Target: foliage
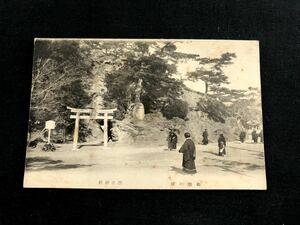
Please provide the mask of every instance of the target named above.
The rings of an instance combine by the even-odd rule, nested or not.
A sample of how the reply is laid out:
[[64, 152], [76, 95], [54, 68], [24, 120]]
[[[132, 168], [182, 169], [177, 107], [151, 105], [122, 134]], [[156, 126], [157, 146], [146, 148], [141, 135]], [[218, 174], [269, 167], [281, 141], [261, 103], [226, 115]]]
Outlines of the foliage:
[[59, 128], [66, 128], [70, 130], [68, 127], [75, 122], [69, 119], [69, 110], [67, 110], [66, 106], [77, 107], [83, 107], [90, 102], [91, 98], [85, 90], [86, 88], [85, 78], [88, 78], [90, 74], [90, 65], [85, 56], [89, 53], [86, 50], [81, 48], [78, 42], [74, 41], [63, 41], [37, 40], [35, 43], [35, 50], [33, 66], [32, 85], [31, 107], [30, 118], [30, 131], [42, 129], [46, 120], [55, 120]]
[[225, 53], [220, 56], [220, 58], [198, 58], [197, 61], [199, 62], [199, 66], [196, 70], [196, 71], [188, 73], [188, 79], [194, 81], [201, 80], [206, 83], [205, 84], [206, 86], [205, 93], [211, 92], [215, 93], [218, 88], [223, 84], [229, 84], [228, 77], [224, 74], [223, 69], [224, 66], [232, 64], [232, 59], [236, 57], [235, 53]]
[[235, 101], [232, 105], [229, 106], [229, 111], [231, 115], [239, 119], [243, 125], [243, 126], [247, 126], [247, 122], [251, 122], [250, 123], [254, 122], [258, 123], [262, 122], [261, 100], [261, 94], [259, 89], [255, 88], [249, 87], [247, 91], [243, 93], [243, 96]]
[[[65, 107], [84, 108], [88, 106], [96, 95], [103, 98], [104, 106], [118, 108], [114, 118], [123, 119], [125, 114], [130, 110], [135, 100], [135, 91], [138, 80], [142, 80], [143, 91], [140, 98], [145, 107], [145, 113], [161, 111], [168, 120], [176, 116], [185, 120], [188, 112], [188, 103], [180, 99], [183, 86], [182, 82], [172, 78], [176, 72], [178, 60], [186, 60], [191, 59], [199, 61], [199, 66], [195, 71], [188, 74], [190, 80], [203, 80], [207, 86], [205, 98], [198, 102], [197, 109], [207, 113], [208, 117], [215, 121], [224, 123], [225, 119], [230, 115], [243, 115], [247, 119], [251, 117], [246, 108], [247, 103], [236, 102], [245, 95], [244, 91], [238, 90], [231, 90], [221, 85], [229, 83], [228, 78], [223, 71], [224, 67], [231, 64], [235, 54], [231, 53], [222, 54], [219, 58], [201, 58], [197, 55], [177, 52], [175, 42], [158, 41], [154, 42], [90, 41], [69, 41], [37, 40], [35, 44], [32, 84], [32, 97], [30, 119], [30, 130], [41, 130], [44, 126], [44, 122], [51, 119], [56, 121], [59, 129], [64, 129], [67, 134], [73, 134], [74, 120], [69, 118], [70, 112]], [[80, 136], [81, 142], [91, 132], [84, 122], [80, 121]], [[235, 103], [229, 108], [225, 107], [224, 102]], [[249, 89], [252, 93], [257, 90]], [[97, 78], [98, 84], [93, 78]]]
[[207, 113], [208, 118], [214, 120], [214, 121], [224, 123], [226, 118], [230, 115], [226, 107], [223, 103], [216, 99], [211, 97], [206, 97], [208, 98], [202, 99], [197, 103], [197, 110], [199, 110], [205, 113]]
[[255, 121], [260, 122], [262, 121], [261, 105], [257, 106], [254, 99], [241, 99], [237, 101], [230, 106], [229, 109], [230, 114], [236, 118], [239, 118], [243, 126], [247, 126], [247, 122]]
[[182, 92], [181, 87], [182, 83], [171, 77], [174, 72], [176, 72], [176, 66], [170, 64], [163, 58], [153, 54], [150, 55], [147, 51], [147, 47], [138, 43], [137, 48], [142, 50], [136, 54], [127, 54], [127, 58], [124, 61], [124, 65], [119, 69], [105, 75], [105, 82], [107, 90], [105, 94], [104, 99], [107, 103], [116, 102], [120, 111], [126, 112], [134, 101], [134, 97], [135, 85], [139, 79], [143, 79], [143, 91], [141, 94], [141, 100], [145, 107], [145, 112], [147, 113], [159, 110], [170, 100], [178, 98]]
[[215, 98], [215, 99], [219, 100], [224, 103], [225, 102], [232, 103], [236, 101], [241, 98], [245, 97], [245, 90], [231, 89], [224, 87], [220, 87], [216, 88], [213, 86], [212, 85], [211, 89], [213, 92], [210, 96]]
[[[179, 96], [181, 89], [180, 82], [170, 77], [170, 71], [172, 68], [161, 59], [153, 55], [142, 57], [137, 60], [129, 58], [125, 66], [120, 70], [106, 75], [105, 80], [107, 91], [105, 98], [106, 101], [116, 101], [120, 108], [126, 111], [134, 100], [134, 85], [140, 77], [143, 81], [143, 92], [140, 99], [144, 102], [146, 113], [160, 108], [164, 99], [175, 98]], [[140, 70], [142, 64], [148, 68], [143, 71]]]
[[175, 100], [169, 102], [162, 108], [162, 112], [164, 116], [168, 119], [172, 119], [173, 117], [177, 117], [183, 119], [185, 119], [188, 113], [188, 103], [179, 99], [175, 99]]

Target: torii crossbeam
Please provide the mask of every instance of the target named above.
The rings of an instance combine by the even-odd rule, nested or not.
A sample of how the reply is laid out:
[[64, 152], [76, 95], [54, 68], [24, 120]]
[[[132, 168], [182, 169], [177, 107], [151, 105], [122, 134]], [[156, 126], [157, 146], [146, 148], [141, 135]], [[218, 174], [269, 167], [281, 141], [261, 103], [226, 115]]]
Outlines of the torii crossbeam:
[[67, 109], [71, 110], [71, 113], [75, 113], [75, 115], [71, 115], [70, 117], [71, 119], [75, 119], [75, 124], [73, 142], [73, 146], [72, 150], [77, 150], [78, 139], [79, 127], [79, 120], [82, 119], [103, 119], [104, 121], [104, 147], [108, 146], [107, 145], [108, 139], [108, 121], [109, 119], [113, 119], [113, 112], [117, 110], [116, 108], [112, 109], [103, 109], [99, 110], [91, 109], [82, 109], [67, 107]]

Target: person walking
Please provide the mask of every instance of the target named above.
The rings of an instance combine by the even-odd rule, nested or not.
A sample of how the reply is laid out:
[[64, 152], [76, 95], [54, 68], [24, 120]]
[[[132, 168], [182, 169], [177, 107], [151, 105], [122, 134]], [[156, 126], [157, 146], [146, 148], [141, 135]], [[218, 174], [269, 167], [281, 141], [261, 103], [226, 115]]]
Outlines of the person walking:
[[202, 145], [207, 145], [208, 143], [208, 133], [206, 128], [202, 135], [203, 139], [202, 143], [204, 144]]
[[218, 139], [219, 155], [219, 156], [223, 156], [226, 155], [226, 140], [223, 134], [220, 134], [219, 138]]
[[244, 143], [246, 137], [246, 133], [243, 129], [240, 133], [239, 138], [240, 138], [240, 142], [243, 143]]
[[255, 129], [252, 131], [252, 140], [255, 142], [253, 143], [257, 143], [258, 139], [258, 135]]
[[170, 151], [176, 149], [177, 147], [177, 136], [174, 131], [170, 131], [167, 139], [168, 143], [168, 148]]
[[187, 172], [188, 173], [196, 173], [195, 159], [196, 157], [196, 150], [195, 145], [190, 136], [190, 133], [186, 132], [184, 135], [185, 139], [186, 138], [184, 143], [181, 147], [179, 151], [181, 153], [183, 153], [183, 159], [182, 163], [183, 171]]

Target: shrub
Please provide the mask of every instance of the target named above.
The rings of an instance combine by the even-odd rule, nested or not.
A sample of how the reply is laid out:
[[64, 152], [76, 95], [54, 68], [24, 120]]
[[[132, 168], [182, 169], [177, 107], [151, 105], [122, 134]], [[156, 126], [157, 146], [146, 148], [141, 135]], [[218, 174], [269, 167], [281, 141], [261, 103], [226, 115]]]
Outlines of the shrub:
[[162, 108], [162, 112], [165, 118], [166, 117], [168, 119], [172, 119], [173, 117], [177, 117], [183, 119], [185, 119], [187, 115], [188, 111], [188, 103], [184, 101], [177, 99], [174, 100], [169, 102]]
[[213, 120], [217, 122], [225, 123], [225, 120], [229, 115], [228, 111], [225, 105], [221, 102], [215, 99], [212, 98], [208, 98], [204, 100], [200, 100], [197, 104], [197, 110], [199, 110], [205, 113], [207, 113], [208, 118]]

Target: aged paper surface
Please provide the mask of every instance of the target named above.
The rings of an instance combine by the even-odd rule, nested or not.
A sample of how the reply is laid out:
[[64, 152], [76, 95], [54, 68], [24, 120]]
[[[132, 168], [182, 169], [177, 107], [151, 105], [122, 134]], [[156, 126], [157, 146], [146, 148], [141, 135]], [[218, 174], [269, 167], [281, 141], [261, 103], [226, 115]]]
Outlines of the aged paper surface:
[[265, 162], [264, 155], [259, 58], [259, 41], [219, 40], [147, 39], [35, 39], [31, 95], [31, 101], [24, 181], [24, 187], [122, 189], [266, 189]]

